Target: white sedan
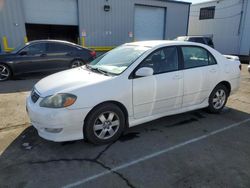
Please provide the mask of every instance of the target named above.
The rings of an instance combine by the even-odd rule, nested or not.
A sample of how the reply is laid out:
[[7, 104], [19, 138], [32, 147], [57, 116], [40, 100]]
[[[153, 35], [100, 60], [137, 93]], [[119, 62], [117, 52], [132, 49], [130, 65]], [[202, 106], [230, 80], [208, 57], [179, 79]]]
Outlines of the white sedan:
[[123, 131], [127, 128], [165, 116], [207, 107], [211, 112], [216, 113], [220, 112], [225, 105], [230, 94], [239, 89], [240, 77], [240, 62], [231, 56], [226, 57], [208, 46], [201, 44], [188, 42], [170, 41], [144, 41], [142, 42], [128, 43], [120, 46], [109, 52], [97, 58], [88, 65], [54, 74], [43, 79], [36, 84], [31, 94], [27, 99], [27, 110], [32, 124], [37, 130], [39, 135], [45, 139], [59, 142], [80, 139], [84, 139], [96, 144], [102, 144], [114, 141], [119, 138]]

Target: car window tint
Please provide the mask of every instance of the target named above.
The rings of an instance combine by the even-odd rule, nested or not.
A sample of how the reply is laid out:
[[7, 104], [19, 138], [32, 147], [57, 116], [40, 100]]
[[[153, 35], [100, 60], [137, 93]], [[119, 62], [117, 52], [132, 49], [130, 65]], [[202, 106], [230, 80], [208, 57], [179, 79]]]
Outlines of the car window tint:
[[74, 51], [74, 48], [70, 46], [63, 44], [53, 43], [49, 43], [48, 46], [48, 52], [51, 53], [62, 53]]
[[203, 66], [208, 65], [209, 60], [208, 59], [208, 53], [205, 49], [198, 47], [182, 47], [183, 56], [184, 60], [184, 68], [190, 68]]
[[167, 72], [174, 71], [178, 70], [178, 55], [177, 48], [175, 47], [165, 47], [167, 48], [162, 48], [158, 50], [157, 50], [151, 54], [143, 61], [139, 67], [150, 67], [154, 70], [154, 74], [157, 74]]
[[212, 65], [217, 64], [217, 63], [214, 57], [209, 53], [209, 65]]
[[45, 53], [46, 46], [45, 43], [40, 43], [38, 44], [32, 44], [23, 49], [22, 51], [26, 51], [28, 55], [34, 55], [38, 54]]

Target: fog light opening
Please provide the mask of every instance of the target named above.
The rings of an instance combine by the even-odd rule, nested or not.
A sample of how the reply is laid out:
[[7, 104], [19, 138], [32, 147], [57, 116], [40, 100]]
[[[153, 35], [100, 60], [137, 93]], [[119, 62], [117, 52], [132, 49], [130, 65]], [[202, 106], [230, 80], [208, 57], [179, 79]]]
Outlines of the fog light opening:
[[60, 128], [45, 128], [46, 133], [47, 132], [54, 133], [58, 133], [62, 131], [64, 129]]

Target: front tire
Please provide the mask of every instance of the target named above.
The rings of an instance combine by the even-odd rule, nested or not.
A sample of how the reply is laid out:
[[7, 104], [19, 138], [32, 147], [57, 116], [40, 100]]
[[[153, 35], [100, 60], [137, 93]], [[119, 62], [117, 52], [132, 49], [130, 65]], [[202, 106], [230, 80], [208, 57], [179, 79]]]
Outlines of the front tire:
[[208, 108], [209, 112], [214, 113], [220, 113], [221, 111], [224, 107], [227, 101], [229, 95], [229, 91], [228, 90], [224, 85], [220, 84], [221, 85], [216, 86], [212, 92], [209, 97], [209, 104]]
[[113, 142], [119, 138], [125, 128], [125, 118], [124, 114], [120, 108], [116, 105], [111, 103], [107, 103], [99, 106], [94, 109], [87, 118], [85, 122], [84, 129], [84, 137], [90, 142], [94, 144], [105, 144]]
[[12, 74], [10, 69], [7, 65], [3, 64], [0, 64], [0, 81], [5, 81], [10, 79]]

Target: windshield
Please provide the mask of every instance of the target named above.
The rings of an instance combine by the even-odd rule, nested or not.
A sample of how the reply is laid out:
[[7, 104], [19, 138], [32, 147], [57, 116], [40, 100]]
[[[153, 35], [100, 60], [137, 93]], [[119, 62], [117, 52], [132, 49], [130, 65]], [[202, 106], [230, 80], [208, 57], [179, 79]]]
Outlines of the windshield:
[[92, 61], [88, 66], [93, 69], [97, 69], [112, 74], [116, 75], [120, 74], [125, 70], [138, 58], [145, 52], [149, 49], [149, 47], [130, 45], [123, 45], [121, 46], [116, 48]]
[[26, 46], [26, 44], [22, 44], [20, 45], [12, 51], [12, 53], [16, 53], [20, 50]]

